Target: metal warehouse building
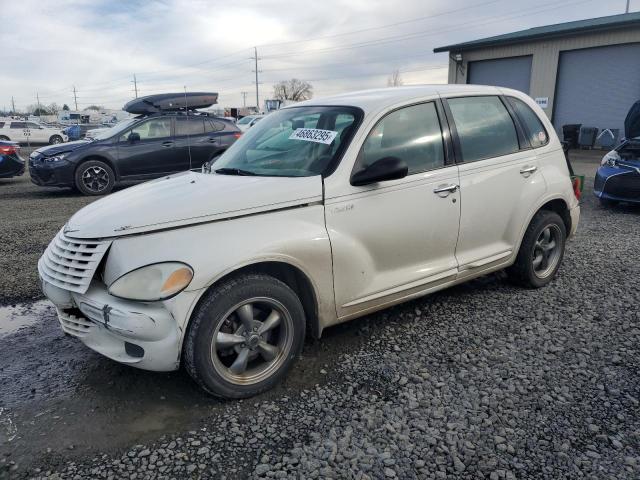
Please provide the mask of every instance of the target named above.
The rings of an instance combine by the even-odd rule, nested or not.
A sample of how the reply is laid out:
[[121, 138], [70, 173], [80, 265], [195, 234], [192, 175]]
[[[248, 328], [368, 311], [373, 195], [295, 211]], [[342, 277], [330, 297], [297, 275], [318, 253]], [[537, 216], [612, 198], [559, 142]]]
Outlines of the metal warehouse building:
[[640, 13], [624, 14], [533, 28], [526, 30], [438, 48], [434, 52], [450, 52], [448, 83], [461, 83], [495, 85], [518, 89], [532, 96], [549, 117], [560, 134], [562, 125], [577, 124], [604, 129], [619, 129], [622, 137], [624, 118], [631, 105], [640, 98]]

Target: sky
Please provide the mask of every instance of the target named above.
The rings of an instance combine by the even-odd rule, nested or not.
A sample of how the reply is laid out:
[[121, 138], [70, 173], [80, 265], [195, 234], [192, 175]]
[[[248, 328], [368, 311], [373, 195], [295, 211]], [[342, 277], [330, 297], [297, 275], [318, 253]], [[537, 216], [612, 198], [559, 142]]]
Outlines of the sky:
[[[39, 97], [42, 104], [67, 104], [74, 110], [74, 86], [79, 110], [93, 104], [118, 109], [135, 96], [133, 80], [136, 75], [139, 96], [174, 91], [218, 91], [220, 107], [256, 105], [254, 47], [258, 53], [260, 103], [272, 96], [274, 82], [295, 78], [311, 82], [316, 97], [357, 90], [386, 86], [388, 77], [398, 68], [404, 84], [447, 83], [448, 53], [433, 54], [432, 50], [437, 47], [549, 24], [624, 13], [626, 0], [324, 0], [320, 1], [266, 0], [128, 0], [0, 0], [2, 64], [0, 71], [0, 109], [10, 109], [13, 96], [17, 111], [23, 111]], [[640, 0], [631, 0], [631, 11], [640, 10]]]

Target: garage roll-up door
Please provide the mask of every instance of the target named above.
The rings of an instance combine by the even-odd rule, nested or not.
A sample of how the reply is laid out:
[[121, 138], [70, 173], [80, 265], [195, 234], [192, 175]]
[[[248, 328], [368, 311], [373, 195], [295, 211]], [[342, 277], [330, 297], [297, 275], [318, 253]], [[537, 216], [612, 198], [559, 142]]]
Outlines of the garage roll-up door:
[[624, 133], [624, 119], [629, 109], [635, 101], [640, 100], [640, 44], [626, 44], [561, 52], [560, 57], [553, 115], [553, 123], [559, 133], [563, 124], [580, 124], [601, 129], [610, 128], [620, 128], [620, 139]]
[[516, 89], [528, 94], [530, 87], [532, 56], [523, 56], [519, 57], [515, 57], [468, 62], [468, 74], [467, 78], [469, 84], [488, 85], [498, 86]]

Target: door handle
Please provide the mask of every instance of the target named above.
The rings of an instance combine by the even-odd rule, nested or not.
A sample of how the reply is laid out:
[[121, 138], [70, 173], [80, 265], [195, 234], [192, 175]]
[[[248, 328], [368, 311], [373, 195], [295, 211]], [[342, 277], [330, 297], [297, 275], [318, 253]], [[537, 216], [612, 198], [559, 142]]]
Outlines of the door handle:
[[162, 143], [162, 146], [165, 147], [170, 147], [174, 145], [174, 142], [172, 141], [166, 141]]
[[210, 138], [209, 137], [208, 142], [214, 144], [218, 143], [218, 139], [214, 138]]
[[537, 170], [537, 166], [536, 166], [530, 165], [532, 166], [527, 166], [523, 167], [520, 171], [520, 174], [524, 175], [525, 177], [528, 176], [533, 173]]
[[432, 191], [437, 194], [446, 193], [447, 195], [454, 192], [460, 187], [456, 184], [451, 184], [447, 185], [441, 185]]

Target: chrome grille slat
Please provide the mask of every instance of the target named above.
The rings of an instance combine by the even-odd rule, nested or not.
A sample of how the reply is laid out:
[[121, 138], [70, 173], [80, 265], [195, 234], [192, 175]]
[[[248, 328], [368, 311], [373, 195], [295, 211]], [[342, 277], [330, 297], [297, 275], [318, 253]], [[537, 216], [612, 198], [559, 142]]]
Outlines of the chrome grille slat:
[[44, 280], [60, 288], [79, 293], [85, 293], [104, 255], [111, 244], [111, 240], [105, 241], [78, 239], [67, 237], [61, 230], [51, 242], [38, 263], [39, 272]]

